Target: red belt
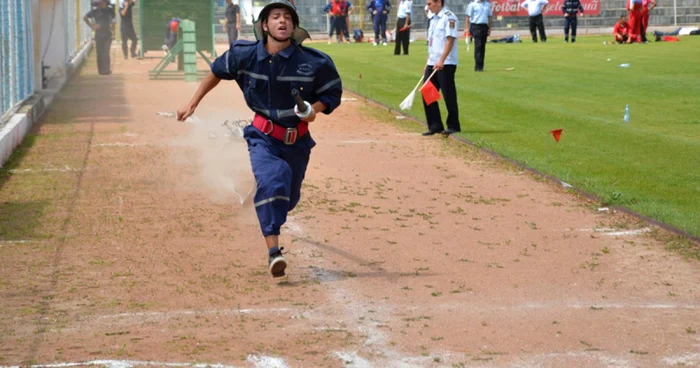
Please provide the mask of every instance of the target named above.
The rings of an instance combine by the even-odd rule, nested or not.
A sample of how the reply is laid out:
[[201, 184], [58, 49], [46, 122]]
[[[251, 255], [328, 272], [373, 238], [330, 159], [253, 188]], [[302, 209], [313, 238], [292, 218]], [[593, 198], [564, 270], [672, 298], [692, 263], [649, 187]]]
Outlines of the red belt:
[[305, 136], [308, 132], [308, 122], [301, 121], [296, 128], [288, 128], [274, 123], [270, 120], [259, 114], [255, 114], [252, 125], [258, 129], [263, 133], [283, 142], [288, 145], [294, 144], [298, 138]]

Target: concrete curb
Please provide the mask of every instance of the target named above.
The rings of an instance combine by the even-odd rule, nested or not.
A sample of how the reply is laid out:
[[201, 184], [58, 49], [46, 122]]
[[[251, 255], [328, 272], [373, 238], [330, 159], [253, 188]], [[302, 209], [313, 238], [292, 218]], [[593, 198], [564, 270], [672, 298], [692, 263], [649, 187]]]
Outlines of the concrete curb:
[[39, 122], [47, 108], [51, 105], [56, 95], [61, 91], [64, 86], [73, 76], [87, 59], [92, 44], [88, 41], [70, 62], [66, 66], [66, 72], [64, 76], [51, 79], [48, 84], [47, 88], [36, 92], [22, 103], [17, 112], [10, 116], [6, 124], [4, 124], [0, 130], [0, 168], [4, 165], [11, 156], [15, 148], [20, 145], [35, 123]]

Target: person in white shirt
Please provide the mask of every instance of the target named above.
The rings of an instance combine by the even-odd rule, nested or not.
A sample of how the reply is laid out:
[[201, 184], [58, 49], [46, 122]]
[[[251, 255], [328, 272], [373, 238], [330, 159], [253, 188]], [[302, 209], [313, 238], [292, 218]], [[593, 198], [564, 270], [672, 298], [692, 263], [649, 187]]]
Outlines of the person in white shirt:
[[[444, 0], [427, 0], [428, 9], [434, 14], [430, 22], [428, 41], [428, 59], [424, 74], [424, 79], [427, 83], [428, 78], [437, 89], [442, 91], [448, 114], [446, 122], [447, 130], [444, 130], [439, 106], [437, 100], [429, 105], [423, 100], [428, 129], [423, 135], [427, 136], [439, 133], [447, 135], [461, 131], [459, 117], [455, 80], [455, 74], [458, 61], [458, 51], [457, 42], [459, 26], [457, 16], [444, 6]], [[432, 70], [436, 70], [435, 75]]]
[[543, 12], [544, 8], [548, 5], [548, 0], [525, 0], [520, 6], [527, 9], [529, 17], [529, 27], [533, 42], [538, 43], [537, 32], [538, 30], [540, 38], [542, 42], [546, 42], [546, 36], [544, 27], [543, 16]]
[[410, 35], [412, 0], [400, 0], [398, 7], [397, 22], [395, 33], [396, 34], [394, 55], [399, 55], [401, 47], [403, 47], [403, 54], [408, 55]]

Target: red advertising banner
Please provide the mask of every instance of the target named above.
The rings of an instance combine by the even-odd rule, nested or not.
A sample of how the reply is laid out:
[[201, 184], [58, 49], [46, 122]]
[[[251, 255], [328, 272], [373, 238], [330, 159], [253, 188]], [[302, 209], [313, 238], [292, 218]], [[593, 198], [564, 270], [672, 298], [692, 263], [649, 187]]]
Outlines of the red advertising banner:
[[[527, 10], [521, 7], [523, 0], [495, 0], [491, 3], [494, 16], [506, 16], [510, 17], [515, 16], [528, 16]], [[562, 7], [564, 3], [564, 0], [550, 0], [548, 5], [544, 7], [543, 14], [545, 16], [554, 16], [563, 17]], [[600, 0], [580, 0], [583, 7], [585, 15], [600, 15]]]

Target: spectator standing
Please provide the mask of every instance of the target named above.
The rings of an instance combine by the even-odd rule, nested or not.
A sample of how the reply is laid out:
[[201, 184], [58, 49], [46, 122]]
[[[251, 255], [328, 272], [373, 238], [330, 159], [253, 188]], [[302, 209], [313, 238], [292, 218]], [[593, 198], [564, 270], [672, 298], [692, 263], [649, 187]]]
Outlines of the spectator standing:
[[411, 15], [412, 5], [413, 5], [411, 0], [400, 0], [397, 13], [396, 36], [394, 55], [399, 55], [401, 50], [399, 49], [403, 48], [403, 54], [408, 55], [410, 36]]
[[466, 27], [474, 40], [474, 48], [475, 72], [483, 72], [485, 55], [485, 48], [488, 36], [490, 36], [492, 17], [493, 15], [490, 2], [486, 0], [475, 0], [468, 5], [465, 20]]
[[138, 39], [134, 28], [132, 15], [136, 0], [124, 0], [120, 8], [120, 13], [121, 21], [120, 30], [122, 42], [122, 48], [124, 59], [128, 59], [128, 40], [131, 40], [131, 44], [130, 53], [132, 58], [136, 58], [137, 54], [136, 52]]
[[534, 43], [538, 42], [537, 33], [538, 30], [541, 42], [546, 42], [546, 37], [543, 19], [543, 12], [544, 8], [548, 5], [548, 0], [525, 0], [520, 6], [527, 9], [529, 17], [529, 29]]
[[571, 30], [571, 42], [574, 43], [576, 42], [577, 27], [577, 16], [579, 12], [582, 17], [584, 10], [580, 0], [565, 0], [562, 6], [562, 11], [564, 15], [565, 19], [564, 31], [565, 35], [565, 42], [569, 43], [569, 33]]
[[111, 74], [111, 58], [110, 53], [115, 17], [115, 13], [114, 8], [107, 5], [107, 0], [98, 0], [97, 6], [84, 15], [83, 20], [89, 27], [95, 31], [94, 40], [95, 38], [98, 72], [101, 75], [107, 75]]
[[643, 0], [628, 0], [627, 8], [629, 15], [629, 23], [630, 27], [628, 43], [639, 42], [643, 39], [641, 38], [642, 24], [642, 8]]
[[377, 46], [381, 39], [383, 46], [387, 46], [386, 26], [389, 13], [391, 9], [391, 3], [387, 0], [370, 0], [366, 7], [372, 15], [375, 37], [373, 46]]
[[654, 9], [657, 5], [656, 0], [642, 0], [642, 9], [641, 34], [642, 42], [648, 42], [646, 35], [649, 19], [649, 15], [650, 11]]
[[241, 25], [240, 18], [240, 8], [238, 4], [233, 4], [232, 0], [226, 0], [226, 4], [227, 4], [225, 16], [226, 16], [226, 29], [228, 37], [229, 43], [235, 42], [238, 38]]

